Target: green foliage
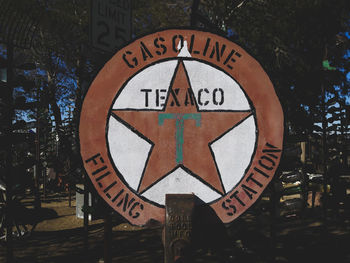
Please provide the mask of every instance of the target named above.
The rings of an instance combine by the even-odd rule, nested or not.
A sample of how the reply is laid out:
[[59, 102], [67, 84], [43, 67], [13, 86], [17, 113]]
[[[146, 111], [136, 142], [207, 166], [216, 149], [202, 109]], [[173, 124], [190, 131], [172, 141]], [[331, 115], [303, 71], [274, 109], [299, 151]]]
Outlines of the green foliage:
[[[204, 11], [219, 28], [229, 29], [233, 30], [233, 38], [261, 63], [271, 78], [276, 88], [284, 109], [287, 125], [291, 127], [291, 131], [298, 134], [310, 131], [309, 123], [313, 121], [307, 110], [300, 108], [307, 106], [312, 108], [320, 104], [321, 92], [321, 82], [326, 82], [326, 89], [331, 93], [334, 89], [334, 85], [341, 85], [341, 93], [349, 95], [348, 82], [346, 75], [349, 71], [349, 65], [346, 55], [349, 49], [349, 39], [345, 36], [345, 32], [349, 32], [350, 7], [347, 0], [332, 1], [296, 0], [285, 1], [273, 0], [267, 1], [261, 0], [239, 1], [221, 1], [205, 0], [204, 5]], [[337, 72], [324, 72], [321, 65], [324, 60], [328, 60], [331, 66], [337, 68]]]
[[190, 13], [191, 1], [173, 1], [143, 0], [135, 0], [133, 6], [134, 4], [133, 15], [133, 31], [136, 36], [148, 33], [159, 29], [173, 27], [190, 26]]

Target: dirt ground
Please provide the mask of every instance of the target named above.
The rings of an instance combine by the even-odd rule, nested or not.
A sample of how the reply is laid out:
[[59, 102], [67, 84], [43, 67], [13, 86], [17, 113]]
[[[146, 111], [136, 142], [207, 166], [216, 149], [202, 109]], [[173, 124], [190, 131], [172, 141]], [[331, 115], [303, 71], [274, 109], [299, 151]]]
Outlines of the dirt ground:
[[[210, 225], [205, 226], [200, 232], [199, 242], [193, 248], [193, 258], [191, 262], [304, 262], [334, 262], [341, 263], [350, 262], [350, 210], [343, 206], [336, 217], [333, 211], [328, 211], [330, 215], [325, 222], [321, 217], [322, 213], [319, 207], [313, 210], [309, 208], [300, 216], [281, 221], [273, 221], [267, 213], [248, 213], [221, 232]], [[75, 201], [73, 197], [71, 208], [69, 207], [67, 194], [62, 194], [50, 194], [47, 199], [43, 201], [40, 215], [31, 213], [33, 200], [29, 198], [23, 202], [27, 209], [26, 214], [26, 224], [29, 230], [38, 222], [31, 234], [14, 240], [14, 248], [15, 262], [55, 262], [59, 263], [78, 262], [103, 262], [104, 244], [104, 219], [90, 221], [89, 230], [88, 250], [84, 249], [83, 234], [83, 220], [76, 218]], [[112, 254], [113, 262], [163, 263], [163, 248], [161, 238], [161, 227], [144, 228], [131, 226], [123, 221], [118, 217], [113, 219], [112, 248]], [[2, 245], [0, 249], [0, 262], [6, 262], [6, 247]]]

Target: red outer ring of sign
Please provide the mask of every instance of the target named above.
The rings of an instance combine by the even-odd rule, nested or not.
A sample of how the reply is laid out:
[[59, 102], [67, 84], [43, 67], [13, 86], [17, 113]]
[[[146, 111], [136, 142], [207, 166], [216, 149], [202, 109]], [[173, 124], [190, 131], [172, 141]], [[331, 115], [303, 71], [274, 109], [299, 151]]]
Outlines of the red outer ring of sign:
[[[254, 105], [258, 131], [258, 136], [255, 154], [250, 165], [241, 181], [235, 188], [220, 199], [214, 202], [210, 206], [224, 223], [230, 223], [248, 209], [257, 199], [271, 180], [277, 168], [281, 153], [276, 153], [277, 159], [272, 169], [268, 172], [269, 177], [259, 176], [259, 181], [263, 186], [259, 187], [251, 180], [247, 183], [247, 178], [252, 173], [256, 173], [253, 168], [259, 166], [259, 161], [263, 155], [262, 151], [267, 142], [282, 150], [283, 138], [283, 114], [282, 109], [271, 82], [259, 63], [249, 55], [240, 47], [227, 39], [211, 33], [196, 30], [175, 29], [166, 30], [151, 34], [136, 40], [116, 53], [110, 61], [106, 63], [93, 82], [84, 100], [81, 114], [79, 130], [81, 153], [85, 168], [97, 191], [112, 208], [122, 215], [131, 223], [137, 225], [145, 225], [151, 218], [164, 223], [165, 217], [165, 209], [145, 201], [126, 186], [118, 176], [109, 157], [106, 145], [106, 128], [110, 107], [117, 93], [130, 76], [141, 70], [148, 65], [159, 60], [177, 57], [177, 53], [172, 49], [172, 37], [176, 35], [182, 35], [186, 41], [190, 41], [191, 35], [195, 35], [196, 45], [203, 47], [210, 36], [213, 44], [217, 40], [221, 45], [225, 43], [227, 51], [233, 49], [241, 55], [233, 64], [232, 70], [214, 58], [209, 58], [209, 54], [192, 54], [193, 58], [207, 61], [222, 69], [239, 83]], [[251, 200], [248, 195], [236, 194], [245, 206], [240, 205], [236, 202], [234, 215], [228, 214], [227, 210], [223, 209], [223, 202], [231, 197], [232, 202], [232, 194], [244, 184], [257, 192]], [[127, 192], [129, 200], [134, 197], [134, 204], [138, 203], [137, 208], [132, 213], [123, 210], [123, 205], [117, 207], [116, 202], [112, 202], [113, 197], [124, 188], [123, 197]], [[127, 51], [131, 51], [138, 56], [139, 64], [134, 68], [128, 67], [121, 56]], [[167, 51], [163, 56], [155, 54], [154, 40], [157, 36], [164, 38]], [[96, 177], [92, 173], [104, 165], [108, 166], [106, 170], [111, 172], [100, 181], [96, 183]], [[148, 47], [153, 55], [153, 58], [149, 58], [144, 63], [139, 46], [141, 41]], [[92, 161], [87, 163], [85, 161], [98, 153], [103, 158], [104, 163], [97, 159], [98, 164], [94, 165]], [[115, 181], [118, 182], [104, 194], [104, 190]], [[133, 218], [136, 214], [137, 209], [140, 213], [138, 217]]]

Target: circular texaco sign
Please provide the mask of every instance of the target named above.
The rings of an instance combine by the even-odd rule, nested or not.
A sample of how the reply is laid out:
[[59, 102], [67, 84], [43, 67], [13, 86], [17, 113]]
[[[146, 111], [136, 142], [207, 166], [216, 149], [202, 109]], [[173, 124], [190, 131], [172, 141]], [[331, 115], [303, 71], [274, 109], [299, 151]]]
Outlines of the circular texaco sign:
[[164, 223], [165, 215], [165, 195], [171, 193], [193, 193], [205, 203], [209, 204], [224, 223], [229, 223], [239, 216], [254, 203], [272, 178], [277, 168], [281, 156], [283, 133], [283, 116], [281, 107], [270, 80], [260, 65], [240, 47], [226, 39], [211, 33], [192, 30], [165, 30], [138, 39], [119, 51], [104, 67], [93, 82], [84, 100], [80, 123], [81, 152], [86, 170], [98, 192], [109, 205], [133, 224], [144, 225], [152, 218]]

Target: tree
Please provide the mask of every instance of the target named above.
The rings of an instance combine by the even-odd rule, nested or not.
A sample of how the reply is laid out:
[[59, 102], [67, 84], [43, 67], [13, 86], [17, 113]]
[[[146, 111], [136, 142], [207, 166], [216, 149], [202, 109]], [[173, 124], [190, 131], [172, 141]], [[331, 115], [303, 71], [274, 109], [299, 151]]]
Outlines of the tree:
[[190, 16], [192, 1], [180, 0], [172, 1], [142, 0], [137, 1], [133, 1], [133, 32], [135, 36], [139, 36], [156, 30], [162, 28], [189, 26], [190, 24]]
[[[340, 69], [326, 88], [332, 93], [334, 85], [340, 85], [340, 83], [347, 83], [346, 75], [349, 71], [349, 65], [346, 55], [349, 49], [349, 42], [346, 34], [349, 30], [349, 14], [350, 10], [347, 1], [340, 1], [333, 2], [321, 0], [317, 1], [278, 1], [274, 0], [270, 1], [253, 0], [249, 1], [219, 1], [205, 0], [202, 7], [213, 23], [230, 33], [231, 37], [243, 47], [261, 63], [271, 78], [276, 88], [284, 109], [288, 131], [299, 134], [303, 132], [310, 132], [310, 121], [312, 124], [312, 118], [305, 106], [312, 108], [319, 104], [321, 99], [321, 83], [325, 77], [322, 70], [322, 62], [327, 59], [332, 66]], [[341, 90], [343, 94], [348, 94], [348, 85], [342, 85]]]
[[[286, 135], [304, 136], [313, 133], [314, 113], [322, 103], [322, 86], [327, 94], [339, 93], [340, 98], [349, 95], [349, 80], [345, 77], [349, 71], [348, 51], [349, 47], [349, 15], [350, 9], [346, 0], [339, 0], [334, 3], [324, 0], [292, 0], [287, 2], [275, 0], [230, 0], [200, 0], [198, 10], [199, 16], [208, 22], [201, 22], [203, 27], [214, 28], [225, 34], [244, 48], [263, 65], [275, 86], [285, 112], [286, 126]], [[70, 141], [64, 136], [62, 116], [73, 98], [75, 107], [72, 120], [73, 130], [77, 131], [84, 89], [101, 66], [101, 61], [98, 57], [108, 57], [92, 51], [88, 39], [88, 12], [89, 5], [87, 0], [61, 1], [36, 0], [29, 3], [34, 7], [27, 11], [29, 18], [36, 19], [38, 12], [42, 15], [37, 27], [30, 56], [38, 63], [41, 70], [45, 71], [45, 75], [40, 76], [42, 80], [42, 95], [47, 102], [56, 124], [55, 128], [63, 149], [70, 151]], [[135, 36], [162, 28], [185, 26], [189, 25], [193, 1], [150, 1], [133, 1], [133, 32]], [[18, 8], [15, 12], [24, 13], [28, 5], [24, 0], [16, 0]], [[336, 67], [336, 71], [329, 72], [323, 70], [324, 63], [330, 67]], [[79, 136], [75, 136], [76, 144]], [[335, 91], [334, 86], [340, 87]], [[68, 152], [67, 156], [74, 153]]]

